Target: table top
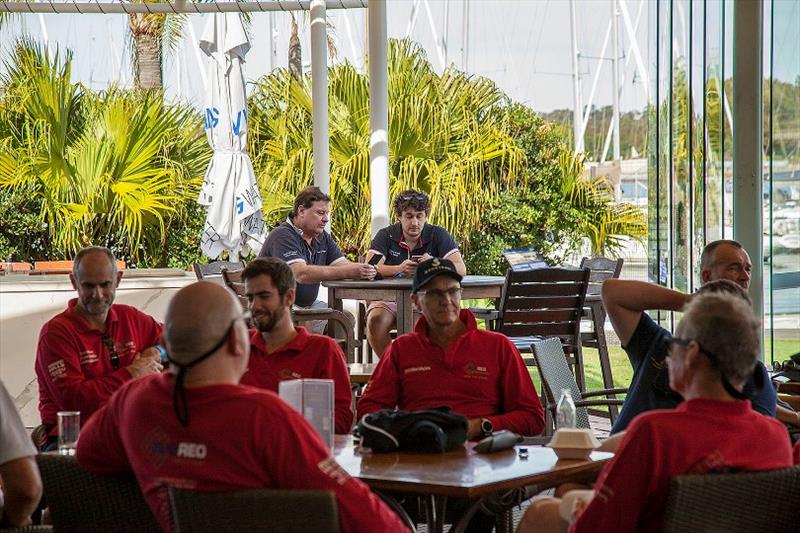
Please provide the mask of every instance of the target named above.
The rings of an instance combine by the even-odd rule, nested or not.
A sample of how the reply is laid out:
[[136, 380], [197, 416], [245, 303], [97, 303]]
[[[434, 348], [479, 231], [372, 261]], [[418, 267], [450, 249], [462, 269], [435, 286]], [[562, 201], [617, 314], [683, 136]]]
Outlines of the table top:
[[[394, 453], [371, 453], [355, 448], [351, 435], [336, 435], [334, 451], [335, 459], [351, 476], [357, 477], [375, 489], [427, 495], [432, 494], [457, 497], [472, 498], [534, 484], [540, 486], [543, 490], [566, 482], [591, 480], [598, 474], [603, 465], [614, 454], [602, 452], [593, 452], [589, 460], [559, 460], [550, 448], [539, 446], [518, 446], [513, 449], [487, 454], [479, 454], [473, 451], [474, 443], [468, 442], [464, 447], [443, 454], [402, 452]], [[528, 449], [528, 459], [521, 458], [518, 452], [520, 447]]]
[[[323, 281], [322, 285], [329, 288], [357, 288], [392, 289], [396, 290], [411, 289], [412, 278], [385, 278], [380, 280], [343, 280]], [[502, 276], [477, 276], [467, 275], [461, 280], [461, 285], [465, 287], [496, 286], [502, 286], [506, 279]]]

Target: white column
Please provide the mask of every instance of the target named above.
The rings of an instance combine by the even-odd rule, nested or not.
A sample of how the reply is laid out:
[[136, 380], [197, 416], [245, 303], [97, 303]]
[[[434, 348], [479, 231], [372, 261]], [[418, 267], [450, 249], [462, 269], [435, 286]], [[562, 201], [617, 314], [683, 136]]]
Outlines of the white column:
[[312, 115], [313, 137], [314, 185], [318, 187], [324, 192], [330, 193], [329, 168], [328, 104], [327, 50], [326, 27], [326, 5], [324, 0], [312, 0], [310, 5], [311, 17], [311, 56], [312, 78]]
[[619, 120], [620, 116], [619, 99], [619, 37], [617, 0], [611, 0], [612, 34], [613, 32], [612, 45], [612, 108], [613, 146], [613, 160], [620, 160], [620, 130]]
[[762, 61], [763, 5], [761, 0], [747, 2], [734, 2], [733, 63], [733, 224], [734, 236], [749, 253], [752, 264], [751, 280], [749, 292], [756, 316], [763, 317], [763, 276], [762, 159]]
[[370, 112], [370, 175], [371, 197], [371, 237], [390, 223], [389, 212], [389, 175], [388, 102], [387, 25], [386, 0], [369, 0], [368, 4]]
[[584, 151], [583, 137], [581, 132], [582, 120], [582, 106], [580, 90], [580, 78], [578, 58], [577, 35], [575, 7], [575, 0], [570, 0], [570, 10], [571, 42], [572, 69], [574, 99], [573, 122], [574, 146], [576, 154]]

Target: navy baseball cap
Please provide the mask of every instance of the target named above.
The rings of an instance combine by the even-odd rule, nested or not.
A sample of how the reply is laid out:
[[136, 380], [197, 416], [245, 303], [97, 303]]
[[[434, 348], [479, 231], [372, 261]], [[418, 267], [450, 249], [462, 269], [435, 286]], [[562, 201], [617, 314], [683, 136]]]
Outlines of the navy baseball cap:
[[451, 261], [446, 259], [432, 258], [420, 263], [416, 269], [412, 283], [412, 293], [416, 293], [427, 284], [436, 277], [440, 275], [445, 275], [453, 278], [460, 282], [463, 278], [457, 271], [454, 265]]

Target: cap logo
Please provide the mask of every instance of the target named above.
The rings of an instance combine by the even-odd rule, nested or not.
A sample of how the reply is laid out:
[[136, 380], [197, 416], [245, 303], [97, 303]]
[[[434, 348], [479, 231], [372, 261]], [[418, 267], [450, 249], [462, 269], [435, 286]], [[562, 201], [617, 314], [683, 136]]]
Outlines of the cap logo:
[[434, 258], [432, 261], [431, 266], [434, 267], [439, 267], [440, 265], [440, 261], [438, 258]]

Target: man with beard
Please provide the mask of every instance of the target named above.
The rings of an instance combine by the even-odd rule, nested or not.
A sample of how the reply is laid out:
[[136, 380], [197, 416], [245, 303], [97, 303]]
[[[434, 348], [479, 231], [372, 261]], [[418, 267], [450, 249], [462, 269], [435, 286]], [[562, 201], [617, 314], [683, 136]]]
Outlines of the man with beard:
[[162, 327], [153, 318], [128, 305], [112, 304], [123, 273], [117, 270], [115, 257], [109, 249], [102, 247], [89, 247], [79, 251], [75, 258], [70, 279], [79, 297], [69, 301], [67, 309], [50, 320], [42, 327], [38, 342], [35, 369], [39, 386], [39, 411], [45, 431], [40, 447], [44, 451], [55, 448], [57, 441], [57, 411], [81, 411], [82, 424], [111, 397], [121, 385], [133, 378], [162, 371], [160, 351], [153, 346], [159, 343]]
[[341, 434], [349, 433], [353, 419], [351, 390], [345, 356], [334, 340], [329, 337], [310, 333], [304, 328], [293, 324], [290, 311], [296, 295], [296, 282], [291, 268], [283, 261], [272, 257], [256, 259], [248, 264], [241, 274], [255, 328], [250, 330], [251, 354], [247, 371], [240, 383], [278, 392], [280, 381], [305, 378], [334, 380], [335, 414], [335, 432]]

